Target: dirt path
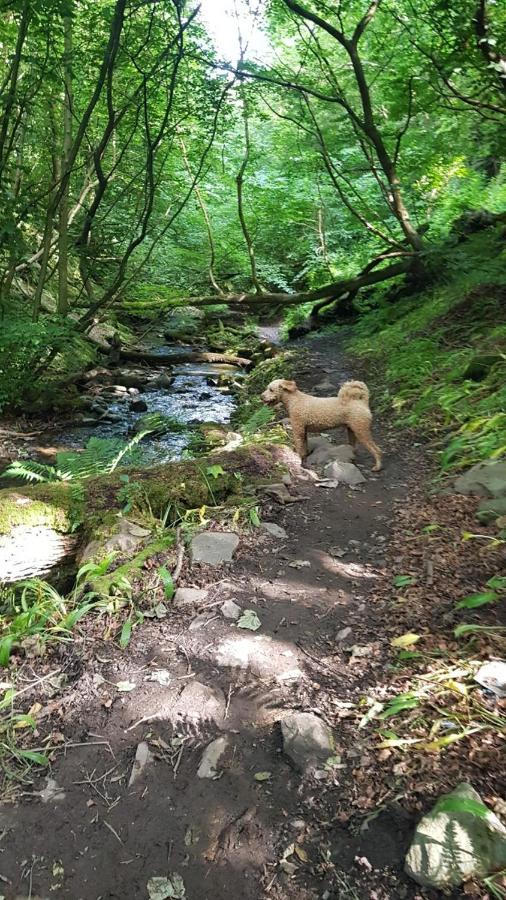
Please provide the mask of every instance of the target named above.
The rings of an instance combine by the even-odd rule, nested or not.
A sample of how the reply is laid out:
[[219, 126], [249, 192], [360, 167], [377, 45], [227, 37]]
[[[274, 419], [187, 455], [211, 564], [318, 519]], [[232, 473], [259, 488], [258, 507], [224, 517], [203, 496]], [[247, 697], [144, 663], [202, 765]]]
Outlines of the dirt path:
[[[297, 503], [266, 505], [263, 516], [286, 529], [286, 538], [276, 538], [259, 531], [242, 544], [233, 563], [218, 570], [194, 567], [186, 579], [187, 585], [208, 588], [204, 602], [179, 608], [172, 617], [137, 628], [128, 651], [121, 653], [111, 643], [80, 649], [80, 657], [62, 656], [62, 673], [68, 682], [65, 691], [40, 690], [53, 731], [53, 742], [62, 746], [50, 773], [60, 793], [47, 800], [36, 793], [46, 786], [45, 779], [15, 805], [4, 806], [1, 816], [2, 843], [0, 892], [7, 898], [22, 897], [124, 900], [147, 897], [148, 879], [177, 871], [185, 883], [187, 900], [355, 898], [407, 898], [436, 896], [420, 890], [402, 874], [402, 862], [412, 823], [396, 800], [394, 784], [383, 801], [391, 805], [369, 821], [371, 788], [361, 775], [371, 764], [363, 735], [348, 716], [369, 685], [384, 677], [384, 650], [390, 640], [382, 606], [374, 603], [375, 584], [385, 571], [391, 525], [399, 503], [405, 504], [422, 467], [422, 450], [411, 445], [398, 452], [390, 435], [379, 427], [375, 431], [385, 450], [385, 470], [373, 477], [368, 456], [359, 452], [358, 461], [368, 481], [359, 489], [323, 489], [304, 479], [289, 486]], [[306, 776], [295, 770], [283, 754], [279, 720], [290, 710], [313, 712], [335, 730], [335, 765]], [[349, 372], [336, 371], [334, 342], [311, 342], [306, 370], [300, 381], [309, 390], [326, 375], [336, 382]], [[204, 747], [220, 735], [229, 741], [215, 780], [196, 777]], [[259, 632], [241, 631], [221, 615], [219, 607], [229, 597], [261, 619]], [[133, 785], [128, 785], [136, 748], [145, 740], [155, 755]], [[294, 843], [296, 855], [289, 855], [285, 873], [278, 864], [283, 852]], [[134, 685], [131, 691], [118, 691], [118, 681]], [[257, 773], [271, 773], [258, 781]]]

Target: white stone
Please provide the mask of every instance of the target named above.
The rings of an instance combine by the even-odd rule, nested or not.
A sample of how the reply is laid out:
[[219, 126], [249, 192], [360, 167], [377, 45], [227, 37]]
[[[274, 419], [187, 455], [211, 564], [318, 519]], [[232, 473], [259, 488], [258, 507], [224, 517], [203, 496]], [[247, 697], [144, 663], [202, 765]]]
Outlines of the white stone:
[[271, 536], [283, 539], [287, 538], [287, 533], [285, 529], [277, 524], [273, 522], [262, 522], [261, 527], [264, 531], [268, 532]]
[[132, 768], [128, 786], [131, 787], [140, 776], [152, 758], [152, 755], [146, 742], [140, 742], [137, 747], [135, 759]]
[[174, 601], [176, 605], [195, 604], [195, 605], [203, 601], [207, 598], [208, 591], [205, 589], [183, 587], [177, 589], [174, 596]]
[[202, 755], [201, 761], [197, 772], [197, 776], [202, 779], [207, 778], [215, 778], [218, 774], [217, 766], [221, 757], [225, 751], [228, 745], [228, 737], [222, 736], [211, 742], [205, 749]]
[[[453, 887], [473, 878], [480, 879], [506, 867], [506, 829], [495, 814], [489, 810], [484, 816], [478, 812], [485, 809], [480, 797], [470, 784], [462, 783], [451, 793], [441, 798], [430, 813], [422, 818], [418, 825], [405, 862], [405, 871], [419, 884], [440, 889]], [[463, 809], [465, 803], [479, 805], [477, 812]], [[438, 809], [438, 805], [450, 800], [451, 809]]]
[[354, 486], [366, 482], [365, 478], [357, 467], [351, 463], [335, 460], [325, 466], [324, 470], [326, 477], [337, 482], [346, 484], [350, 486]]

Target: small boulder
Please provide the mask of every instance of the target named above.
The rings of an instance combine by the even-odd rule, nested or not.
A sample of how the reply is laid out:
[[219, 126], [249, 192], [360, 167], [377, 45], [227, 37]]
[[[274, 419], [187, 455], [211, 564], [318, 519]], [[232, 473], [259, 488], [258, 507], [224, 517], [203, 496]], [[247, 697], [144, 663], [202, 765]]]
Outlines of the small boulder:
[[454, 487], [457, 492], [467, 495], [476, 495], [489, 498], [499, 498], [506, 497], [506, 461], [479, 463], [473, 466], [467, 471], [456, 479], [454, 483]]
[[495, 814], [485, 807], [479, 795], [470, 784], [462, 783], [451, 793], [442, 797], [428, 815], [424, 816], [417, 826], [413, 840], [405, 861], [405, 872], [420, 885], [443, 890], [454, 887], [472, 878], [480, 879], [506, 867], [506, 829]]
[[197, 773], [198, 778], [216, 778], [219, 773], [217, 768], [220, 760], [228, 745], [228, 737], [222, 736], [211, 742], [205, 749], [202, 755], [200, 764]]
[[489, 498], [484, 499], [479, 503], [476, 514], [479, 521], [485, 524], [489, 524], [499, 518], [506, 515], [506, 496], [503, 497]]
[[324, 472], [326, 477], [339, 483], [343, 483], [350, 486], [354, 486], [366, 482], [365, 478], [358, 468], [354, 464], [347, 462], [341, 462], [336, 460], [325, 465]]
[[197, 605], [202, 602], [207, 598], [208, 591], [205, 589], [182, 587], [176, 590], [174, 597], [174, 603], [177, 605], [186, 605], [188, 604]]
[[326, 761], [332, 754], [334, 750], [334, 742], [331, 729], [317, 716], [312, 713], [295, 712], [285, 717], [281, 722], [281, 727], [283, 742], [283, 751], [299, 771], [304, 771]]
[[150, 531], [122, 517], [119, 521], [118, 531], [114, 534], [104, 543], [103, 548], [105, 554], [115, 550], [119, 550], [123, 553], [127, 553], [133, 551], [144, 539], [150, 535]]
[[281, 539], [287, 538], [287, 533], [285, 529], [277, 524], [272, 522], [261, 522], [261, 528], [269, 534], [274, 537]]
[[348, 463], [352, 461], [355, 455], [352, 447], [348, 444], [334, 445], [327, 441], [316, 446], [306, 458], [306, 465], [310, 468], [324, 466], [331, 462], [336, 461], [344, 463]]
[[225, 562], [231, 561], [239, 544], [239, 539], [238, 535], [232, 532], [206, 532], [201, 532], [192, 539], [191, 546], [192, 563], [201, 563], [209, 565], [219, 565]]
[[501, 698], [506, 698], [506, 661], [495, 659], [481, 666], [475, 676], [475, 681]]
[[148, 409], [148, 405], [144, 400], [140, 399], [134, 399], [129, 402], [129, 409], [133, 412], [146, 412]]
[[227, 599], [220, 608], [223, 616], [228, 619], [237, 620], [242, 613], [242, 609], [231, 599]]
[[320, 394], [337, 395], [337, 387], [330, 380], [326, 378], [316, 385], [314, 389], [315, 393]]

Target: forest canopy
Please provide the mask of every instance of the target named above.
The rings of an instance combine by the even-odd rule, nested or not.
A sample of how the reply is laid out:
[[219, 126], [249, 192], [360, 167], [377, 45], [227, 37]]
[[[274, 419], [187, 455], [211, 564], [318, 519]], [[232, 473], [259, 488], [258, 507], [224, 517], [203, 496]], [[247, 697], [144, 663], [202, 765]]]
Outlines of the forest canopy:
[[[244, 303], [268, 311], [285, 305], [353, 299], [359, 288], [407, 273], [422, 279], [431, 269], [433, 252], [465, 210], [484, 209], [493, 214], [504, 210], [506, 189], [500, 167], [506, 92], [506, 9], [492, 0], [420, 0], [344, 0], [337, 4], [283, 0], [229, 4], [226, 28], [236, 31], [237, 60], [228, 58], [212, 36], [213, 5], [177, 0], [100, 0], [22, 0], [4, 4], [0, 37], [2, 61], [0, 144], [0, 305], [3, 324], [2, 349], [41, 371], [64, 344], [133, 296], [155, 296], [175, 302]], [[261, 59], [255, 51], [255, 33], [263, 35]]]

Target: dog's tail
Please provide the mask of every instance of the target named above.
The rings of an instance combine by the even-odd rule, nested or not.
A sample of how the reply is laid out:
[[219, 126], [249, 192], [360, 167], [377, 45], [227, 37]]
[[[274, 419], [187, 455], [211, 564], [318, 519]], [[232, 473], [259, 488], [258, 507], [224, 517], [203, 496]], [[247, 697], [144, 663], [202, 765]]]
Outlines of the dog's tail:
[[369, 405], [369, 389], [365, 383], [360, 381], [348, 381], [343, 384], [338, 393], [338, 397], [340, 400], [347, 401], [356, 400], [361, 401], [367, 405]]

